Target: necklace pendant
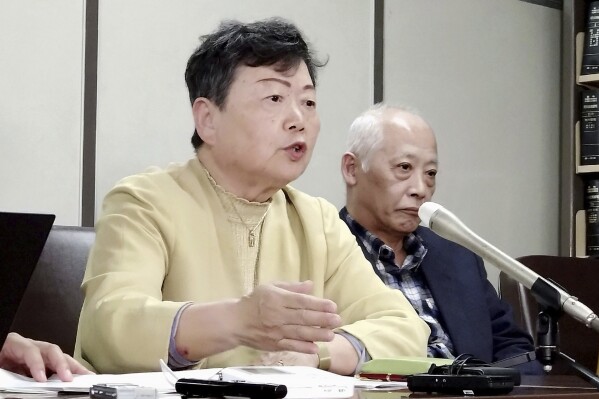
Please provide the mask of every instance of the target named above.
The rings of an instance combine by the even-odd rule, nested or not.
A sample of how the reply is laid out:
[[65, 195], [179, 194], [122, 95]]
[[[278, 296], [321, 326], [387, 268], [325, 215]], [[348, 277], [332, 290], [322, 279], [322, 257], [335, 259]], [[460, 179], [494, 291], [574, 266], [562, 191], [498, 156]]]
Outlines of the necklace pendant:
[[250, 247], [254, 247], [255, 243], [255, 236], [253, 231], [250, 231], [248, 235], [249, 248]]

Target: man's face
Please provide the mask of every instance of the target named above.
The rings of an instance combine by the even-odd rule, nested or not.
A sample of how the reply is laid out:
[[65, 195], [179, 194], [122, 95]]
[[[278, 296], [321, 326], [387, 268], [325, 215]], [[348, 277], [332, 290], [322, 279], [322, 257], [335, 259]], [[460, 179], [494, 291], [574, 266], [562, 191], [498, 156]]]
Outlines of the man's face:
[[402, 237], [414, 231], [419, 225], [418, 209], [424, 202], [429, 201], [435, 191], [435, 178], [437, 171], [437, 153], [435, 136], [429, 126], [420, 118], [410, 114], [388, 111], [383, 124], [383, 140], [371, 155], [368, 171], [363, 170], [359, 161], [356, 167], [356, 184], [354, 188], [360, 215], [367, 223], [361, 223], [368, 229], [384, 240], [389, 237]]
[[215, 158], [224, 170], [249, 184], [264, 184], [281, 187], [294, 180], [302, 174], [309, 163], [320, 128], [320, 121], [316, 108], [315, 90], [305, 63], [301, 62], [298, 67], [284, 72], [278, 72], [274, 66], [249, 67], [240, 65], [237, 69], [223, 109], [217, 111], [214, 120], [216, 132], [213, 148]]

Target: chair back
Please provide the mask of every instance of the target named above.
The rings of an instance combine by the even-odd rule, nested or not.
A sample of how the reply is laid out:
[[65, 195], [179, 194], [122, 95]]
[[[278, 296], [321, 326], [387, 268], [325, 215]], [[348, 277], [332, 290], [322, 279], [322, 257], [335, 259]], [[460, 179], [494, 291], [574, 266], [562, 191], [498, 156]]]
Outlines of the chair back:
[[12, 323], [11, 330], [29, 338], [46, 341], [56, 344], [66, 353], [73, 354], [79, 316], [83, 301], [83, 295], [80, 288], [85, 270], [88, 256], [95, 237], [94, 228], [86, 227], [54, 226], [50, 233], [43, 250]]
[[[595, 312], [599, 312], [599, 291], [597, 287], [599, 280], [599, 259], [535, 255], [518, 258], [520, 262], [544, 278], [552, 280]], [[594, 372], [597, 368], [599, 351], [599, 334], [588, 328], [567, 314], [563, 314], [559, 319], [559, 350]], [[512, 305], [515, 321], [536, 340], [536, 326], [539, 309], [536, 301], [528, 289], [505, 274], [501, 271], [499, 289], [501, 298]], [[554, 366], [552, 374], [576, 374], [562, 361], [557, 361]]]

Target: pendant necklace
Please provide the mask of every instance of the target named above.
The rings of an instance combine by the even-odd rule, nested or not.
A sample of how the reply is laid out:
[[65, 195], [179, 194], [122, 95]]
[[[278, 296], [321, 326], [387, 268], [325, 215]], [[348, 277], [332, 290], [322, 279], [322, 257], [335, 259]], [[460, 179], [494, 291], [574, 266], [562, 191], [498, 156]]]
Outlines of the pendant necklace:
[[266, 210], [260, 219], [254, 227], [250, 228], [241, 215], [238, 210], [233, 201], [230, 197], [229, 199], [234, 210], [237, 215], [244, 226], [249, 230], [248, 235], [248, 241], [249, 247], [255, 247], [256, 238], [255, 234], [257, 229], [259, 228], [264, 221], [267, 215], [270, 208], [270, 203]]

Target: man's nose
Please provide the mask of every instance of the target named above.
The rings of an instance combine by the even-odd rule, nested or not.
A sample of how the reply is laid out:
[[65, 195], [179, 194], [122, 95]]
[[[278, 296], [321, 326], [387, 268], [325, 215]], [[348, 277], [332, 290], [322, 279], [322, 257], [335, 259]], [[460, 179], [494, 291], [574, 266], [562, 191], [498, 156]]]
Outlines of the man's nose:
[[427, 191], [427, 187], [428, 187], [424, 178], [419, 176], [414, 175], [411, 180], [410, 191], [410, 195], [415, 197], [422, 198], [426, 195]]

